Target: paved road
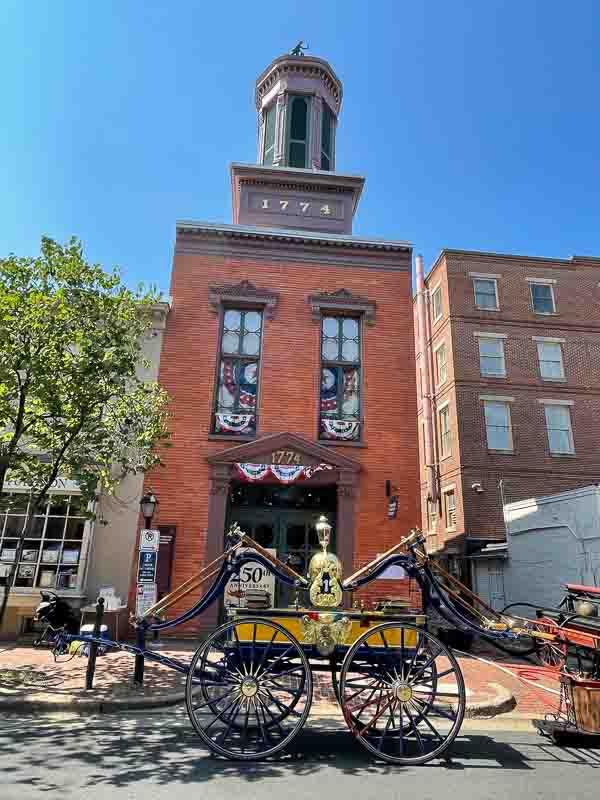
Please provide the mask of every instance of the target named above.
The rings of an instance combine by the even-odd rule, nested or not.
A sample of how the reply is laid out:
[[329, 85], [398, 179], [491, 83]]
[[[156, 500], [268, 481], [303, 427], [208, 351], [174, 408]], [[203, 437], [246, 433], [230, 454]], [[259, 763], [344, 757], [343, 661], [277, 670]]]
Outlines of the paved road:
[[599, 797], [600, 777], [600, 749], [573, 747], [559, 749], [534, 733], [468, 730], [454, 743], [451, 760], [422, 767], [399, 768], [373, 762], [344, 730], [306, 728], [296, 748], [298, 752], [282, 761], [256, 764], [240, 764], [212, 759], [193, 736], [183, 712], [177, 709], [151, 715], [88, 717], [4, 717], [0, 723], [0, 799], [5, 800], [72, 800], [262, 800], [354, 800], [454, 798], [480, 800], [484, 798], [585, 800]]

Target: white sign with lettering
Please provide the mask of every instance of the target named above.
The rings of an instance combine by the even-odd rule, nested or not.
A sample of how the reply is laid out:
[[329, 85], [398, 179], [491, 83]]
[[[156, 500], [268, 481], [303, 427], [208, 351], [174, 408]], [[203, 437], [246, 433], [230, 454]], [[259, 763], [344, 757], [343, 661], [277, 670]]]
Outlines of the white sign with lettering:
[[[225, 589], [224, 596], [225, 605], [241, 608], [246, 608], [246, 591], [251, 590], [263, 590], [268, 592], [270, 597], [270, 607], [274, 606], [275, 578], [272, 572], [259, 562], [250, 561], [244, 564], [241, 568], [239, 574], [234, 574], [230, 579]], [[276, 555], [276, 549], [268, 549], [269, 554]]]
[[157, 530], [143, 529], [140, 534], [140, 550], [149, 551], [153, 551], [155, 552], [159, 550], [160, 540], [160, 532]]

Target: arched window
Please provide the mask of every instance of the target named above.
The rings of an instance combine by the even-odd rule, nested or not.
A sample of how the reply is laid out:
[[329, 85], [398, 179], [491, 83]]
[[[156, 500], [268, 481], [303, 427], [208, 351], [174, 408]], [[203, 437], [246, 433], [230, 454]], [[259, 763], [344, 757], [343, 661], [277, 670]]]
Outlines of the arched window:
[[300, 96], [290, 96], [288, 108], [290, 113], [289, 117], [288, 140], [288, 165], [292, 167], [298, 167], [302, 168], [306, 167], [307, 151], [309, 106], [309, 102], [307, 98]]

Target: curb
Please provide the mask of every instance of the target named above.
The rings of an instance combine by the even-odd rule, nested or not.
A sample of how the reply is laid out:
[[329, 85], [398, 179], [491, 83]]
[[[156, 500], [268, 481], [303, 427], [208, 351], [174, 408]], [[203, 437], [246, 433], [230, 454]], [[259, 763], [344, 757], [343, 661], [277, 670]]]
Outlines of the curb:
[[465, 713], [465, 719], [472, 719], [486, 717], [494, 717], [512, 711], [517, 705], [516, 700], [513, 694], [498, 683], [487, 684], [494, 688], [496, 692], [494, 696], [485, 697], [481, 700], [470, 704], [467, 702]]
[[[43, 699], [32, 696], [23, 696], [11, 698], [0, 698], [0, 711], [41, 712], [64, 711], [81, 714], [117, 713], [121, 711], [159, 708], [177, 705], [185, 702], [185, 692], [178, 692], [155, 697], [137, 696], [122, 698], [109, 698], [100, 700], [89, 698], [80, 698], [74, 697], [55, 700]], [[468, 703], [465, 710], [465, 719], [492, 717], [509, 712], [517, 706], [514, 695], [499, 684], [489, 683], [497, 692], [476, 702]], [[318, 701], [313, 707], [312, 718], [333, 718], [334, 714], [318, 713]]]
[[181, 692], [152, 697], [138, 697], [97, 699], [73, 697], [55, 700], [43, 699], [32, 696], [23, 696], [11, 698], [0, 698], [0, 711], [42, 712], [69, 711], [73, 713], [88, 714], [115, 713], [119, 711], [166, 707], [176, 705], [185, 702], [185, 693]]

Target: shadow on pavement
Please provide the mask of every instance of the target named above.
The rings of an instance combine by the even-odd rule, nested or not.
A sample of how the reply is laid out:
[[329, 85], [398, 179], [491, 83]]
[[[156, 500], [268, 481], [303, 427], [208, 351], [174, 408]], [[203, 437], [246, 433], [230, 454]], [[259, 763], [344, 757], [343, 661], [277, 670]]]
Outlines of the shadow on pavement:
[[232, 762], [214, 758], [204, 749], [184, 718], [167, 720], [159, 715], [123, 719], [90, 717], [51, 722], [29, 718], [14, 719], [0, 730], [0, 769], [3, 783], [13, 787], [28, 785], [45, 792], [62, 790], [74, 778], [79, 787], [133, 787], [140, 782], [150, 780], [157, 784], [196, 784], [232, 776], [250, 783], [266, 778], [282, 778], [314, 774], [327, 769], [346, 775], [360, 776], [398, 774], [406, 771], [494, 769], [532, 771], [543, 764], [563, 765], [562, 771], [571, 767], [600, 767], [600, 751], [575, 748], [558, 748], [542, 738], [521, 737], [517, 734], [504, 734], [502, 741], [480, 732], [467, 732], [454, 742], [448, 759], [431, 763], [424, 767], [397, 767], [374, 761], [346, 731], [315, 726], [306, 728], [296, 741], [295, 750], [279, 760], [255, 763]]

